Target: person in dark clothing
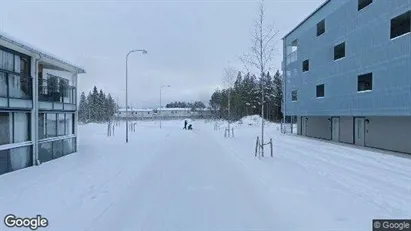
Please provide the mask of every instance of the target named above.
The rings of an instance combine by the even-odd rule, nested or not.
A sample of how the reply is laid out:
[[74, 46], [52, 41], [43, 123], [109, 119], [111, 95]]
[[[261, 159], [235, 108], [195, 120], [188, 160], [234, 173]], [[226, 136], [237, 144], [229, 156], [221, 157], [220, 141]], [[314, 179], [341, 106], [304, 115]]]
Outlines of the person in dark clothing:
[[191, 123], [188, 127], [188, 130], [192, 130], [192, 126]]
[[188, 123], [186, 119], [184, 122], [184, 128], [182, 129], [187, 129], [187, 125]]

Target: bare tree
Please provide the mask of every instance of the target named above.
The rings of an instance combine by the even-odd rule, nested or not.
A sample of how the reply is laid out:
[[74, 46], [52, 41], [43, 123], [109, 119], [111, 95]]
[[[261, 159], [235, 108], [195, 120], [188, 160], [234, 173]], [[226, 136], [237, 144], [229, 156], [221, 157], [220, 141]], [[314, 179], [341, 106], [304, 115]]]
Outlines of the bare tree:
[[229, 67], [224, 69], [223, 84], [226, 89], [228, 89], [228, 128], [230, 131], [231, 113], [231, 98], [230, 93], [231, 95], [231, 90], [234, 86], [234, 85], [236, 78], [236, 70], [234, 70], [230, 65]]
[[264, 88], [263, 84], [264, 82], [265, 73], [270, 70], [271, 63], [273, 56], [277, 53], [275, 43], [275, 39], [278, 35], [279, 31], [275, 29], [274, 25], [266, 25], [265, 10], [264, 3], [262, 0], [259, 7], [258, 16], [255, 21], [254, 28], [252, 35], [252, 41], [253, 43], [250, 49], [250, 53], [246, 54], [240, 58], [243, 63], [248, 71], [252, 68], [257, 69], [260, 73], [261, 95], [261, 115], [262, 119], [261, 126], [261, 151], [263, 157], [264, 155], [264, 101], [265, 97]]

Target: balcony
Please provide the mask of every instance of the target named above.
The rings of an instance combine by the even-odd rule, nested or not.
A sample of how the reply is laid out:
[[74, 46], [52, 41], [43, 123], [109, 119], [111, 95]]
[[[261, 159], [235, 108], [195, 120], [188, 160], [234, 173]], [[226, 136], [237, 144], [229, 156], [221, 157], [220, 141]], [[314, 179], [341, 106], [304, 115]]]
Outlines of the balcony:
[[28, 109], [32, 109], [32, 78], [25, 74], [12, 73], [3, 71], [0, 70], [0, 108], [9, 108]]
[[72, 111], [76, 110], [76, 87], [68, 85], [65, 81], [53, 79], [48, 79], [44, 84], [43, 81], [39, 81], [39, 109], [44, 110], [65, 110]]

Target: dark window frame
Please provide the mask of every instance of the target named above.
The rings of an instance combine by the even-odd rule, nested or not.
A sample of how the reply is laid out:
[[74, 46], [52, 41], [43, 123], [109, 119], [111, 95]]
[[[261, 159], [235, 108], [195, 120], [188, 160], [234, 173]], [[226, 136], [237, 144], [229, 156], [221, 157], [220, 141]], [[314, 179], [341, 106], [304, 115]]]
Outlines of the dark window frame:
[[325, 19], [321, 20], [321, 21], [317, 23], [317, 31], [316, 36], [318, 37], [325, 33], [326, 30], [325, 25]]
[[318, 84], [320, 85], [316, 85], [316, 98], [321, 98], [325, 97], [325, 84]]
[[373, 3], [373, 0], [358, 0], [358, 5], [357, 3], [358, 9], [358, 11], [360, 11], [368, 6]]
[[[371, 72], [363, 74], [357, 76], [357, 92], [373, 91], [373, 73]], [[364, 86], [364, 87], [361, 86], [365, 85]], [[361, 85], [362, 84], [364, 85]]]
[[398, 15], [390, 20], [390, 39], [394, 39], [401, 36], [406, 34], [411, 33], [411, 10], [408, 11], [403, 13], [399, 15]]
[[346, 57], [346, 52], [345, 41], [341, 43], [334, 46], [334, 61], [341, 59]]
[[298, 90], [292, 90], [291, 93], [291, 101], [293, 102], [297, 102], [298, 100]]
[[310, 63], [308, 58], [306, 61], [305, 59], [302, 63], [302, 72], [306, 72], [309, 71], [310, 67]]

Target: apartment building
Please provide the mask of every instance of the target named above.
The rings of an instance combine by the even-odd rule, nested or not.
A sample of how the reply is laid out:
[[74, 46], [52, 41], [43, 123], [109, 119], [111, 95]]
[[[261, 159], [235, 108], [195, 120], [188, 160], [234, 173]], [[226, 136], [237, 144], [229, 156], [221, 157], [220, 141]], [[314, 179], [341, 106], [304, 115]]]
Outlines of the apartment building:
[[284, 113], [297, 116], [298, 134], [311, 137], [407, 153], [411, 152], [411, 0], [327, 0], [283, 38], [283, 70], [285, 78], [284, 90], [285, 94]]
[[46, 53], [25, 44], [0, 32], [0, 174], [43, 163], [51, 160], [77, 151], [77, 75], [85, 72], [84, 70]]

